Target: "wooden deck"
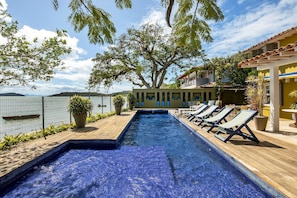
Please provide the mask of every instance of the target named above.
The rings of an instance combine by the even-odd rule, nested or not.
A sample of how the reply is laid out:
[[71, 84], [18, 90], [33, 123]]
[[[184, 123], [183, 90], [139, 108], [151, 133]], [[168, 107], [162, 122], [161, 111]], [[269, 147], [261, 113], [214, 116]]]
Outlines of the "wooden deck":
[[[254, 130], [253, 122], [248, 123], [260, 141], [258, 144], [249, 140], [245, 140], [239, 136], [234, 136], [229, 142], [225, 143], [215, 137], [213, 132], [207, 133], [207, 132], [191, 122], [187, 121], [187, 119], [178, 115], [176, 111], [174, 114], [178, 116], [180, 120], [189, 126], [219, 148], [242, 164], [245, 167], [283, 194], [288, 197], [297, 197], [297, 146], [296, 141], [297, 133], [297, 129], [291, 128], [288, 137], [277, 138], [281, 134], [274, 134], [270, 132], [262, 132]], [[291, 135], [292, 141], [289, 140]], [[284, 130], [282, 133], [286, 133]], [[286, 124], [288, 124], [287, 120]]]
[[[254, 131], [260, 141], [260, 144], [234, 136], [230, 142], [224, 143], [213, 136], [213, 133], [207, 133], [199, 127], [180, 116], [179, 119], [185, 123], [222, 150], [231, 156], [266, 182], [288, 197], [296, 197], [297, 193], [297, 129], [292, 131], [284, 131], [277, 134], [266, 132]], [[129, 122], [135, 114], [135, 112], [124, 112], [119, 116], [114, 116], [100, 120], [95, 123], [90, 124], [85, 128], [79, 130], [75, 129], [49, 136], [45, 139], [40, 139], [24, 143], [8, 151], [0, 151], [1, 158], [0, 165], [0, 177], [49, 150], [69, 140], [92, 139], [116, 140]], [[171, 113], [178, 115], [176, 111], [172, 109]]]
[[67, 131], [48, 136], [45, 138], [47, 139], [41, 138], [20, 144], [7, 151], [0, 151], [0, 178], [6, 174], [39, 156], [43, 154], [53, 148], [70, 140], [116, 140], [135, 114], [135, 110], [134, 112], [124, 112], [119, 116], [115, 115], [98, 121], [94, 123], [88, 124], [85, 128], [79, 129], [70, 129]]

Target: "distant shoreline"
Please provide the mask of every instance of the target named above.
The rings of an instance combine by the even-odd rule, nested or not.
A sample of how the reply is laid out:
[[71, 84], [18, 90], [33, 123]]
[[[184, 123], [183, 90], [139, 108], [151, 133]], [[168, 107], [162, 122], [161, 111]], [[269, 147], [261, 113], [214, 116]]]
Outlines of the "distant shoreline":
[[[112, 94], [105, 94], [93, 92], [64, 92], [60, 93], [47, 96], [49, 97], [54, 97], [58, 96], [59, 98], [59, 96], [70, 97], [74, 95], [78, 95], [87, 97], [90, 96], [109, 96]], [[0, 93], [0, 96], [25, 96], [27, 95], [16, 93]]]
[[[60, 97], [58, 96], [65, 97], [70, 97], [74, 95], [78, 95], [86, 97], [95, 96], [113, 96], [119, 94], [127, 95], [126, 94], [131, 92], [129, 91], [125, 91], [123, 92], [114, 93], [110, 94], [106, 94], [93, 92], [63, 92], [56, 94], [46, 96], [49, 97]], [[26, 95], [17, 93], [0, 93], [0, 96], [28, 96], [30, 95]]]
[[17, 93], [0, 93], [0, 96], [25, 96], [25, 95]]

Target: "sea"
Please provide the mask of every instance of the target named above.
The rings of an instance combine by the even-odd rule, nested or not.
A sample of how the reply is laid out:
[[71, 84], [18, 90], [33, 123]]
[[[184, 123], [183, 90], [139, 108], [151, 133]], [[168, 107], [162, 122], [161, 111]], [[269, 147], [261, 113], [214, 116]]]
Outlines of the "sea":
[[[6, 135], [16, 135], [22, 133], [27, 133], [41, 130], [44, 126], [45, 128], [51, 125], [57, 126], [61, 124], [68, 124], [74, 121], [73, 117], [69, 113], [67, 108], [69, 99], [69, 97], [52, 97], [30, 96], [0, 96], [0, 141]], [[94, 107], [91, 113], [93, 114], [104, 113], [114, 111], [114, 107], [112, 103], [112, 96], [104, 96], [96, 97], [89, 97], [92, 102]], [[15, 120], [7, 120], [3, 119], [3, 116], [16, 116], [29, 115], [32, 114], [39, 114], [41, 117], [35, 118]]]

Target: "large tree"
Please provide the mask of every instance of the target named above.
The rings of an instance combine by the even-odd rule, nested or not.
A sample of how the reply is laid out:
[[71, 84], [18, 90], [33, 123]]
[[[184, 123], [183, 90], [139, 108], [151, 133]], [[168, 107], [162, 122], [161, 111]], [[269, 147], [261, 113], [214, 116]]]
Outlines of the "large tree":
[[[173, 28], [173, 32], [176, 36], [176, 42], [180, 45], [190, 45], [201, 46], [201, 40], [209, 42], [213, 40], [210, 34], [211, 30], [207, 22], [212, 20], [217, 21], [223, 20], [224, 16], [221, 10], [217, 5], [215, 0], [182, 0], [178, 1], [172, 0], [160, 0], [161, 4], [167, 9], [166, 14], [166, 20], [169, 26]], [[107, 12], [94, 4], [92, 0], [70, 0], [69, 5], [71, 12], [69, 20], [78, 32], [85, 28], [88, 28], [88, 33], [89, 41], [94, 44], [99, 43], [99, 44], [112, 43], [116, 30], [114, 23], [110, 20], [111, 15]], [[115, 0], [115, 5], [120, 9], [132, 7], [132, 0]], [[59, 5], [59, 0], [52, 0], [55, 9], [58, 9]], [[177, 7], [176, 11], [172, 20], [170, 20], [174, 5]]]
[[255, 72], [255, 69], [253, 68], [240, 68], [238, 67], [238, 63], [242, 61], [242, 60], [246, 58], [244, 54], [240, 52], [237, 53], [232, 55], [228, 57], [227, 58], [228, 65], [229, 65], [227, 74], [226, 74], [233, 86], [240, 87], [245, 87], [246, 85], [246, 79], [251, 73]]
[[56, 30], [56, 36], [44, 39], [43, 41], [39, 41], [36, 37], [33, 41], [28, 41], [25, 36], [17, 36], [18, 30], [17, 21], [9, 21], [10, 17], [5, 10], [0, 10], [0, 31], [1, 35], [0, 52], [0, 86], [9, 85], [29, 85], [31, 81], [40, 80], [50, 80], [53, 76], [55, 68], [61, 68], [62, 62], [60, 56], [71, 52], [70, 48], [66, 46], [66, 39], [67, 35], [65, 31]]
[[231, 84], [233, 86], [237, 87], [241, 87], [245, 86], [245, 82], [246, 78], [252, 70], [253, 69], [242, 69], [238, 68], [238, 63], [242, 60], [244, 55], [240, 52], [227, 57], [215, 57], [209, 60], [207, 60], [205, 65], [206, 69], [213, 70], [215, 73], [215, 81], [218, 86], [220, 86], [224, 84], [225, 83]]
[[147, 88], [160, 88], [169, 70], [180, 69], [186, 68], [192, 65], [196, 65], [201, 61], [204, 56], [203, 51], [199, 50], [195, 47], [181, 47], [176, 44], [176, 37], [169, 33], [165, 33], [164, 28], [158, 25], [145, 24], [138, 29], [130, 28], [126, 34], [121, 35], [116, 41], [115, 45], [110, 46], [103, 54], [98, 53], [94, 59], [95, 63], [89, 80], [89, 84], [91, 88], [102, 85], [106, 87], [110, 87], [114, 81], [120, 81], [125, 79], [140, 87], [144, 86]]

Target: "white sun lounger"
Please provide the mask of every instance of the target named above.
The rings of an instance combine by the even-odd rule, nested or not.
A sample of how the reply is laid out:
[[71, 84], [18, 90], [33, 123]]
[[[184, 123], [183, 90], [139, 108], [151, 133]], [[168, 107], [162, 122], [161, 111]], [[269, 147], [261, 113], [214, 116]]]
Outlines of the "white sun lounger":
[[[252, 120], [257, 114], [257, 111], [251, 110], [243, 110], [238, 114], [231, 120], [223, 124], [218, 125], [218, 130], [215, 134], [216, 137], [226, 143], [228, 141], [235, 135], [237, 135], [241, 136], [245, 139], [249, 139], [258, 143], [260, 142], [252, 131], [248, 126], [248, 122]], [[241, 129], [245, 127], [248, 131], [250, 133], [246, 133], [241, 130]], [[230, 134], [225, 138], [223, 137], [218, 134], [223, 134]]]
[[188, 115], [187, 119], [190, 121], [195, 118], [195, 116], [201, 113], [209, 107], [208, 105], [203, 104], [199, 109], [193, 112], [190, 112]]
[[187, 116], [191, 113], [196, 111], [205, 105], [205, 104], [202, 103], [198, 105], [194, 105], [189, 108], [183, 109], [185, 108], [180, 108], [179, 110], [179, 114], [180, 112], [184, 115]]
[[202, 120], [202, 123], [200, 124], [202, 129], [205, 129], [205, 127], [209, 127], [206, 131], [208, 132], [212, 130], [213, 128], [218, 126], [218, 125], [228, 121], [226, 119], [229, 114], [233, 111], [234, 107], [225, 106], [219, 113], [213, 116]]
[[203, 119], [205, 119], [212, 115], [213, 115], [214, 111], [215, 113], [218, 108], [218, 106], [214, 105], [212, 105], [204, 111], [197, 115], [196, 114], [193, 121], [194, 123], [195, 124], [199, 126], [203, 121]]

